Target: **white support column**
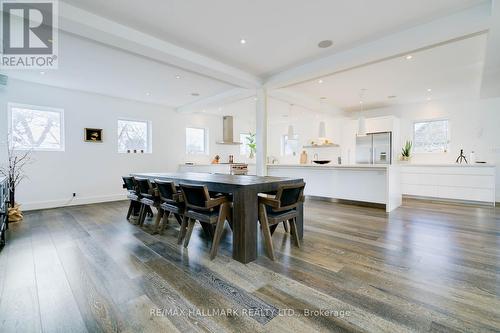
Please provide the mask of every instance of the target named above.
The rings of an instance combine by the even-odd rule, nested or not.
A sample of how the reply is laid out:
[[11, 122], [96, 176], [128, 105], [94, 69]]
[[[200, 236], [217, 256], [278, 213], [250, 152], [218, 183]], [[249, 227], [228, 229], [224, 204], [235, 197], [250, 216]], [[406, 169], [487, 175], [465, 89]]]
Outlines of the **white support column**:
[[256, 141], [257, 145], [256, 156], [256, 160], [257, 176], [267, 176], [267, 126], [268, 122], [267, 107], [267, 91], [263, 88], [257, 89], [256, 118]]

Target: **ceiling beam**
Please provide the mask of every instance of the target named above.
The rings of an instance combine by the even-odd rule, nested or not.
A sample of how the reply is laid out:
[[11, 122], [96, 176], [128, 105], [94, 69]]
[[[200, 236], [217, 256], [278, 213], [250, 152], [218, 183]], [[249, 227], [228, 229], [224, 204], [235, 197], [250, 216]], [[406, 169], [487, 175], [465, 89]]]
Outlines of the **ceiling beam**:
[[485, 63], [483, 70], [481, 89], [481, 98], [491, 98], [500, 97], [500, 0], [492, 0], [491, 25], [488, 34]]
[[332, 55], [285, 71], [271, 77], [265, 82], [265, 86], [269, 89], [281, 88], [322, 77], [328, 75], [393, 57], [399, 55], [403, 55], [415, 50], [423, 49], [433, 45], [437, 45], [441, 43], [486, 31], [489, 27], [489, 21], [491, 10], [491, 5], [488, 1], [479, 5], [437, 20], [393, 34], [377, 40]]
[[59, 17], [59, 28], [64, 31], [117, 48], [180, 68], [240, 87], [254, 89], [262, 85], [260, 78], [251, 74], [208, 57], [191, 51], [152, 36], [141, 32], [60, 1]]
[[292, 91], [288, 89], [275, 89], [268, 92], [269, 97], [286, 103], [296, 105], [312, 111], [323, 112], [327, 112], [330, 114], [343, 114], [342, 110], [331, 105], [326, 102], [322, 102], [313, 98], [306, 94], [300, 93], [296, 91]]
[[205, 109], [216, 108], [248, 98], [256, 95], [256, 90], [239, 88], [235, 88], [216, 95], [204, 98], [198, 101], [176, 108], [176, 112], [185, 113], [199, 112]]

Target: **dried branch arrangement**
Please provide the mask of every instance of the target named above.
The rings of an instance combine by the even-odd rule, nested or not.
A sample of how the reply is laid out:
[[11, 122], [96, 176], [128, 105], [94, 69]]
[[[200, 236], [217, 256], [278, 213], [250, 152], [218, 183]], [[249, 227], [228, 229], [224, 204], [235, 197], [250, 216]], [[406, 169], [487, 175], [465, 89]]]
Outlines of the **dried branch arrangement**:
[[32, 150], [20, 150], [16, 149], [16, 145], [13, 143], [7, 143], [7, 163], [0, 166], [0, 175], [4, 176], [8, 179], [9, 193], [9, 220], [13, 222], [18, 221], [22, 219], [22, 214], [19, 206], [15, 200], [15, 194], [17, 186], [25, 179], [27, 178], [25, 171], [26, 166], [32, 161]]

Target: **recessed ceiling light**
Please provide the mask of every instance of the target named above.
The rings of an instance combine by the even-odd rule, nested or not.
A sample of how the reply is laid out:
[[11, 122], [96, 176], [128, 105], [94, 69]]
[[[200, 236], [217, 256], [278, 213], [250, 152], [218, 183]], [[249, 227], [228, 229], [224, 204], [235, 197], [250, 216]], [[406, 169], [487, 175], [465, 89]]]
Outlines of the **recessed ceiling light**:
[[406, 60], [410, 60], [414, 58], [413, 57], [412, 55], [408, 55], [404, 58], [406, 58]]
[[359, 104], [363, 104], [363, 101], [360, 101]]
[[253, 100], [256, 101], [259, 99], [256, 97], [254, 97]]
[[321, 79], [319, 79], [318, 82], [318, 84], [322, 84], [324, 81]]
[[201, 95], [198, 93], [194, 92], [190, 94], [195, 97], [197, 97]]
[[150, 92], [146, 92], [146, 96], [151, 96], [151, 93]]
[[246, 39], [242, 39], [244, 38], [240, 39], [240, 44], [246, 44], [247, 43]]
[[181, 79], [181, 76], [180, 75], [176, 75], [175, 78], [177, 79]]
[[333, 44], [334, 43], [330, 40], [323, 40], [318, 43], [318, 47], [321, 48], [327, 48], [332, 46]]
[[45, 71], [41, 71], [40, 73], [41, 75], [45, 75], [47, 73]]
[[430, 92], [433, 90], [430, 88], [428, 88], [427, 91]]

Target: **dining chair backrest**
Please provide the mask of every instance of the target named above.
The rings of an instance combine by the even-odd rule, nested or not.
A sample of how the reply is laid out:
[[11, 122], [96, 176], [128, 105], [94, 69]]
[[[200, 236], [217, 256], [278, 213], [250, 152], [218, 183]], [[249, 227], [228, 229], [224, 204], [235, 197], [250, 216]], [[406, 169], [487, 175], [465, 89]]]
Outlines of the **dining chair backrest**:
[[296, 207], [303, 199], [303, 194], [305, 186], [305, 183], [300, 183], [296, 184], [286, 185], [281, 185], [278, 189], [276, 196], [276, 200], [280, 201], [280, 209], [291, 209]]
[[125, 176], [122, 177], [122, 178], [124, 182], [125, 188], [130, 192], [135, 192], [136, 188], [135, 184], [134, 179], [133, 177]]
[[205, 210], [207, 209], [206, 204], [210, 199], [210, 195], [207, 187], [204, 185], [180, 184], [180, 187], [183, 194], [184, 199], [186, 203], [186, 206], [191, 208]]
[[156, 179], [154, 181], [157, 186], [160, 197], [161, 200], [165, 202], [176, 202], [176, 200], [175, 196], [177, 195], [177, 192], [174, 181], [167, 181]]
[[149, 179], [145, 178], [135, 177], [134, 179], [140, 194], [149, 196], [151, 194], [150, 191], [152, 187], [150, 182]]

